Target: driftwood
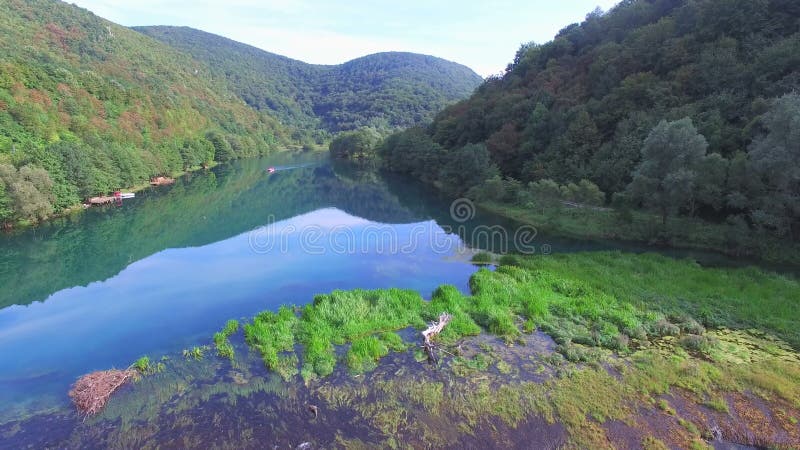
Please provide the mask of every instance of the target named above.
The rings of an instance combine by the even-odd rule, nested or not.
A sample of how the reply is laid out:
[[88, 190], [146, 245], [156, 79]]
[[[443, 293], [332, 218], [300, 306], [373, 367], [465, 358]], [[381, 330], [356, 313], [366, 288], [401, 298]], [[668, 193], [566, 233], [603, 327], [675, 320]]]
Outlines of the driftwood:
[[424, 340], [423, 347], [431, 363], [436, 363], [437, 359], [434, 352], [435, 346], [432, 341], [432, 338], [441, 333], [445, 326], [451, 321], [452, 317], [449, 313], [444, 312], [440, 314], [438, 322], [434, 322], [426, 329], [421, 332]]
[[106, 404], [112, 394], [123, 385], [132, 378], [136, 376], [137, 371], [131, 369], [121, 370], [111, 369], [113, 370], [98, 371], [80, 377], [73, 386], [69, 393], [70, 397], [78, 410], [87, 416], [93, 415], [99, 412]]

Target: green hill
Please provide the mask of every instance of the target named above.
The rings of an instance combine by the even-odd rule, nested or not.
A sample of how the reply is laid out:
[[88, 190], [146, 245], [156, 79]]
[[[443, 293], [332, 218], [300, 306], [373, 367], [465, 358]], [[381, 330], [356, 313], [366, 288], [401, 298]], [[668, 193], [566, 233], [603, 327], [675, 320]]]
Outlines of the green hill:
[[312, 65], [271, 53], [212, 34], [186, 27], [153, 26], [133, 28], [208, 63], [216, 76], [226, 79], [230, 87], [250, 105], [259, 110], [274, 112], [287, 123], [307, 128], [319, 127], [334, 132], [368, 126], [383, 130], [402, 128], [429, 122], [437, 112], [449, 104], [469, 96], [483, 79], [467, 67], [435, 57], [410, 53], [393, 52], [373, 54], [334, 66]]
[[657, 210], [660, 223], [673, 215], [694, 216], [729, 225], [731, 242], [763, 233], [800, 241], [800, 58], [800, 3], [790, 0], [699, 0], [625, 0], [606, 13], [591, 12], [583, 23], [566, 26], [550, 43], [523, 45], [503, 75], [489, 79], [469, 99], [444, 109], [426, 130], [415, 129], [390, 138], [384, 147], [385, 160], [391, 169], [412, 174], [460, 194], [477, 185], [472, 196], [527, 204], [531, 194], [540, 203], [547, 197], [571, 197], [582, 188], [594, 198], [592, 181], [611, 199], [615, 192], [620, 202]]
[[105, 20], [81, 8], [54, 0], [10, 0], [0, 2], [0, 37], [6, 44], [0, 47], [0, 225], [39, 220], [70, 207], [87, 197], [145, 183], [152, 175], [169, 174], [210, 163], [263, 154], [288, 144], [323, 143], [332, 132], [366, 126], [384, 131], [427, 122], [446, 105], [469, 95], [482, 79], [465, 67], [433, 57], [404, 53], [388, 53], [366, 56], [339, 66], [312, 65], [275, 55], [214, 35], [187, 28], [158, 27], [138, 28], [141, 33]]
[[77, 203], [85, 197], [143, 183], [151, 176], [170, 173], [209, 162], [265, 153], [289, 141], [283, 126], [274, 118], [250, 108], [221, 82], [216, 81], [204, 63], [146, 36], [98, 17], [83, 9], [54, 0], [10, 0], [0, 2], [0, 36], [5, 44], [0, 47], [0, 223], [41, 218]]

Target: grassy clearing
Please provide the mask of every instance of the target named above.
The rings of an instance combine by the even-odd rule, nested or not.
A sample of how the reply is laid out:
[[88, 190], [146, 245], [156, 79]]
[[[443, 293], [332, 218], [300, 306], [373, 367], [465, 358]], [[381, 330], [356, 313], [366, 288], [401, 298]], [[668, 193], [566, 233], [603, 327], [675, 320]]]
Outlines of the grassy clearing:
[[796, 278], [763, 271], [756, 268], [703, 268], [691, 261], [674, 259], [654, 254], [634, 255], [617, 252], [594, 252], [578, 254], [519, 259], [518, 264], [528, 272], [537, 273], [572, 286], [580, 286], [585, 292], [603, 296], [617, 308], [616, 317], [631, 316], [618, 308], [631, 312], [641, 311], [647, 319], [643, 325], [656, 325], [652, 318], [663, 318], [679, 327], [681, 332], [702, 334], [696, 323], [713, 328], [754, 328], [775, 334], [796, 348], [800, 348], [800, 328], [796, 327], [800, 320], [800, 284]]

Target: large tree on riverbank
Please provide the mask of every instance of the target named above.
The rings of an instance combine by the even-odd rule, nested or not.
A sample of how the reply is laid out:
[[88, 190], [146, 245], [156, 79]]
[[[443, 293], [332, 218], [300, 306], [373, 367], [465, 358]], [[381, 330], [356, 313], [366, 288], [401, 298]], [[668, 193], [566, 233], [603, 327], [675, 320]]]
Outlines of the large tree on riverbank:
[[776, 100], [771, 108], [761, 119], [766, 132], [754, 141], [749, 153], [749, 166], [754, 177], [756, 191], [753, 195], [753, 220], [760, 225], [773, 229], [779, 234], [800, 237], [800, 163], [800, 94], [793, 93]]
[[627, 189], [627, 194], [634, 200], [659, 211], [662, 219], [662, 224], [666, 224], [668, 215], [675, 213], [681, 208], [688, 206], [696, 194], [699, 176], [698, 169], [705, 155], [708, 144], [706, 140], [697, 130], [690, 119], [685, 118], [674, 122], [661, 121], [651, 132], [645, 141], [641, 151], [641, 161], [633, 173], [633, 179]]

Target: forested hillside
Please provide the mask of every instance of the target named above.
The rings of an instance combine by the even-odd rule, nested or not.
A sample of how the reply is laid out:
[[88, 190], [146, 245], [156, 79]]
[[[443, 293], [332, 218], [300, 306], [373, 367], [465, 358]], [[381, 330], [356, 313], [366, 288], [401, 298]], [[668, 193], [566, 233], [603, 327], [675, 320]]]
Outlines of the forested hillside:
[[467, 67], [435, 57], [410, 53], [393, 52], [373, 54], [334, 66], [312, 65], [271, 53], [212, 34], [186, 27], [155, 26], [134, 28], [208, 63], [214, 75], [226, 79], [232, 89], [250, 105], [258, 109], [275, 112], [283, 121], [307, 130], [320, 127], [332, 133], [367, 126], [383, 131], [428, 123], [445, 106], [469, 96], [483, 79]]
[[533, 197], [594, 198], [597, 188], [620, 204], [652, 208], [665, 224], [672, 216], [700, 216], [713, 222], [730, 224], [740, 236], [754, 233], [800, 240], [800, 75], [800, 3], [793, 0], [625, 0], [608, 12], [592, 11], [583, 23], [566, 26], [550, 43], [523, 45], [503, 75], [487, 80], [470, 99], [451, 106], [438, 115], [428, 130], [413, 129], [388, 139], [383, 149], [387, 167], [433, 182], [458, 194], [472, 189], [471, 195], [524, 205]]
[[144, 182], [152, 175], [169, 173], [215, 160], [220, 161], [267, 152], [288, 141], [284, 128], [278, 121], [249, 107], [222, 83], [215, 81], [205, 65], [155, 40], [97, 17], [86, 10], [54, 0], [7, 0], [0, 3], [0, 140], [0, 223], [39, 219], [77, 203], [85, 197]]

